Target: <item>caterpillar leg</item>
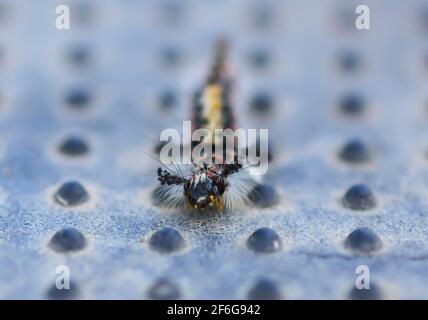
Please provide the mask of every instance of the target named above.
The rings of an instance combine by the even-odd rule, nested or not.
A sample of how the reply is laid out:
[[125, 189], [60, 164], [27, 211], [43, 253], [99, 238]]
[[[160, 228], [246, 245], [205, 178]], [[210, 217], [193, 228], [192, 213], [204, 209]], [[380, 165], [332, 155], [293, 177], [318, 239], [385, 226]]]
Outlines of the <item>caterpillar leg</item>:
[[225, 212], [224, 211], [223, 200], [221, 196], [218, 196], [215, 201], [214, 203], [217, 209], [221, 214]]

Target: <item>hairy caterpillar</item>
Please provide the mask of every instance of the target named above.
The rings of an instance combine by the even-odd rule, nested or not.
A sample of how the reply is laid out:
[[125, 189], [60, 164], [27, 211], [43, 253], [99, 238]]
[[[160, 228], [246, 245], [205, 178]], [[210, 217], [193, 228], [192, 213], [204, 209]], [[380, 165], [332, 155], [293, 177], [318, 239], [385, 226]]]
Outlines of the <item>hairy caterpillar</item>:
[[[230, 95], [233, 88], [233, 81], [230, 68], [227, 62], [227, 43], [223, 39], [217, 43], [215, 58], [205, 85], [196, 94], [193, 103], [192, 131], [202, 128], [208, 130], [212, 133], [210, 141], [203, 141], [211, 150], [221, 150], [220, 155], [216, 153], [202, 154], [196, 158], [192, 156], [191, 164], [184, 165], [179, 163], [174, 163], [158, 168], [157, 175], [161, 186], [156, 190], [157, 196], [165, 207], [186, 207], [197, 210], [213, 208], [221, 212], [226, 211], [233, 211], [241, 208], [250, 203], [249, 196], [257, 184], [255, 178], [251, 173], [253, 166], [239, 161], [240, 154], [235, 147], [231, 150], [224, 148], [224, 137], [218, 137], [215, 129], [235, 129], [235, 120], [230, 100]], [[215, 161], [219, 156], [233, 160], [229, 162]], [[197, 147], [192, 142], [192, 150]], [[232, 157], [227, 157], [228, 153]]]

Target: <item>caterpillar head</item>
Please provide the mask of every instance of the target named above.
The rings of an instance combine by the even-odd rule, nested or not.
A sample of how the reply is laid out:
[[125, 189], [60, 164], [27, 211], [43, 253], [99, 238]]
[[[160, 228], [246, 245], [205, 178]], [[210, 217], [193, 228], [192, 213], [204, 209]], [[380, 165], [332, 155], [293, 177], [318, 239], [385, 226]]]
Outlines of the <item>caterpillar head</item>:
[[184, 192], [189, 204], [192, 208], [199, 209], [204, 209], [209, 207], [216, 206], [219, 208], [220, 198], [221, 196], [216, 181], [212, 178], [203, 173], [199, 173], [201, 174], [196, 174], [193, 178], [184, 184]]

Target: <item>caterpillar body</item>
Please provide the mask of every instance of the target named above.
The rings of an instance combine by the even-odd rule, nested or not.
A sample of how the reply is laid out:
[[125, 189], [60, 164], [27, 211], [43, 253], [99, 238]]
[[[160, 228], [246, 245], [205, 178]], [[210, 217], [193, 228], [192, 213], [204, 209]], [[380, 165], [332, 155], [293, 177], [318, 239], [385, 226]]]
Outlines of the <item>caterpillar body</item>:
[[[238, 161], [238, 155], [236, 148], [229, 150], [223, 146], [228, 145], [224, 137], [217, 137], [216, 129], [235, 129], [235, 119], [231, 103], [231, 94], [233, 87], [233, 79], [230, 67], [227, 62], [227, 44], [223, 39], [217, 43], [214, 61], [205, 84], [195, 95], [192, 112], [192, 131], [202, 128], [207, 129], [211, 132], [211, 141], [204, 141], [213, 151], [218, 147], [223, 151], [219, 154], [215, 152], [209, 154], [210, 160], [203, 153], [200, 157], [192, 158], [191, 165], [183, 165], [179, 163], [172, 164], [158, 168], [158, 179], [161, 185], [157, 190], [157, 195], [166, 207], [186, 207], [194, 210], [215, 209], [221, 212], [237, 210], [249, 204], [249, 195], [257, 184], [247, 165]], [[233, 161], [225, 163], [215, 161], [214, 157], [227, 157], [228, 152]], [[195, 148], [193, 142], [191, 148]]]

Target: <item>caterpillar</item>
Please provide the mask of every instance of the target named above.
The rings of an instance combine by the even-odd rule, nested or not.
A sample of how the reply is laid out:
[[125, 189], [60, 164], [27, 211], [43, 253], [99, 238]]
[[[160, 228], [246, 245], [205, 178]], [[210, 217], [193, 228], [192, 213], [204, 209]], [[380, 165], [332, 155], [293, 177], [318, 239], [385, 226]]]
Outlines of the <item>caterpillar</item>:
[[[176, 163], [158, 168], [157, 174], [160, 185], [156, 191], [157, 196], [164, 205], [171, 208], [180, 206], [195, 210], [215, 209], [220, 212], [237, 210], [249, 204], [249, 196], [258, 183], [251, 173], [251, 165], [239, 161], [239, 154], [236, 148], [229, 150], [223, 146], [227, 145], [226, 137], [219, 137], [216, 133], [216, 129], [235, 129], [235, 119], [231, 102], [231, 94], [234, 83], [230, 66], [227, 62], [227, 43], [222, 38], [216, 45], [214, 61], [205, 83], [195, 94], [192, 109], [192, 131], [203, 128], [212, 133], [210, 141], [204, 141], [204, 144], [213, 150], [217, 147], [223, 152], [202, 154], [197, 157], [192, 157], [190, 166]], [[227, 158], [228, 154], [233, 161], [225, 163], [214, 160], [219, 157]], [[192, 142], [191, 149], [196, 148], [196, 144]]]

